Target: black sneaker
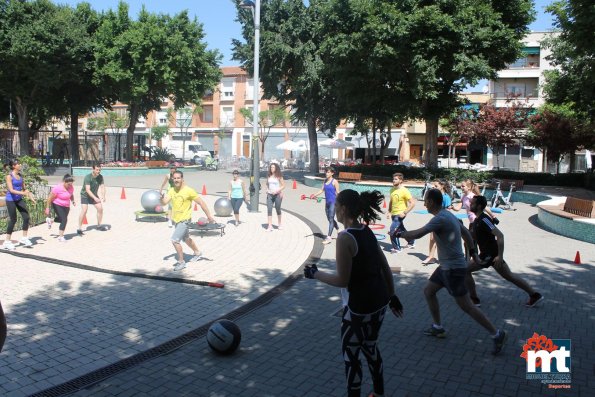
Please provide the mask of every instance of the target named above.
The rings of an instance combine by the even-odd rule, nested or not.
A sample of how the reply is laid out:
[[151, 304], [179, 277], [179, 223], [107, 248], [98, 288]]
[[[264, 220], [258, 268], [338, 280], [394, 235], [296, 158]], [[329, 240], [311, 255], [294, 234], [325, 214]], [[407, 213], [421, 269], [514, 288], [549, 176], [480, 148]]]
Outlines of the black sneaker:
[[496, 355], [500, 353], [507, 339], [507, 333], [504, 331], [499, 330], [497, 335], [494, 339], [493, 337], [494, 347], [491, 354]]
[[103, 231], [108, 231], [108, 227], [104, 225], [100, 225], [102, 226], [98, 226], [98, 230]]
[[77, 229], [77, 233], [79, 236], [83, 236], [84, 234], [82, 230], [81, 229]]
[[481, 303], [479, 298], [475, 297], [470, 297], [471, 301], [473, 302], [474, 306], [479, 307], [481, 307]]
[[428, 336], [433, 336], [439, 338], [445, 338], [446, 336], [446, 331], [444, 328], [438, 329], [433, 326], [431, 326], [431, 327], [423, 331], [424, 334]]
[[526, 307], [533, 308], [531, 307], [536, 307], [538, 304], [539, 303], [544, 300], [544, 297], [539, 293], [535, 293], [531, 295], [529, 300], [526, 304]]

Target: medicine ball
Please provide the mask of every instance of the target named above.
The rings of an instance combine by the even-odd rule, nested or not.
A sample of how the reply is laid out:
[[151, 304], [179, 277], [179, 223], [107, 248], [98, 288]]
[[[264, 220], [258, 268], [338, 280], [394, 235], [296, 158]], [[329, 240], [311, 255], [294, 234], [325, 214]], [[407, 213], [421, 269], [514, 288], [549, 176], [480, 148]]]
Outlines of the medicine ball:
[[210, 348], [217, 353], [225, 355], [232, 354], [239, 346], [241, 339], [241, 332], [239, 327], [233, 322], [229, 320], [223, 319], [212, 324], [207, 333], [207, 341]]

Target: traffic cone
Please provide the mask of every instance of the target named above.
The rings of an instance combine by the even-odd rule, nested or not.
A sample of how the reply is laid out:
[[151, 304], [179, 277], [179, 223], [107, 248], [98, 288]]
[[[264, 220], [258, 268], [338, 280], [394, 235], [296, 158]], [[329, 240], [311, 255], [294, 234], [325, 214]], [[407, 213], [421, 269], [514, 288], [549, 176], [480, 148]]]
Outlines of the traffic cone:
[[581, 263], [580, 252], [578, 251], [577, 250], [574, 261], [575, 264], [579, 264], [580, 265]]
[[383, 203], [383, 208], [387, 208], [386, 200], [384, 198]]
[[295, 178], [293, 181], [293, 188], [292, 186], [293, 190], [297, 189], [297, 184]]
[[194, 211], [198, 211], [198, 207], [195, 201], [194, 205], [194, 209], [193, 207]]
[[87, 215], [84, 215], [82, 224], [85, 225], [89, 224], [88, 223], [86, 216]]
[[126, 199], [126, 195], [124, 187], [122, 187], [121, 195], [121, 199]]
[[202, 193], [203, 196], [207, 195], [206, 185], [203, 184]]

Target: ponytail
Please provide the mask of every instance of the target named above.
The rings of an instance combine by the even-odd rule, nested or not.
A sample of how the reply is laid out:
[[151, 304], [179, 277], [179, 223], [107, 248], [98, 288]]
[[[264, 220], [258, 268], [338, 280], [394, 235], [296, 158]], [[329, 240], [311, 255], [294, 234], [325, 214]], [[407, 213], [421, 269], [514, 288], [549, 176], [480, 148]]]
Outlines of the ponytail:
[[380, 207], [384, 197], [378, 190], [361, 192], [361, 194], [351, 189], [347, 189], [340, 192], [337, 197], [337, 201], [343, 206], [344, 206], [347, 213], [351, 218], [363, 221], [364, 223], [368, 224], [380, 219], [379, 213], [382, 211]]

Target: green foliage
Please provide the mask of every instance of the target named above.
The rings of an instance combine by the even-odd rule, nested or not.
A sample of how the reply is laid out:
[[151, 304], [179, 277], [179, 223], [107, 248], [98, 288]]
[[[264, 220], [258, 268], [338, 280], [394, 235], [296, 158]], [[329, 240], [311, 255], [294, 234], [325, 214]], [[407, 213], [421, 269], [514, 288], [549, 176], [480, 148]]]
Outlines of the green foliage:
[[151, 158], [153, 160], [168, 161], [172, 161], [174, 160], [174, 156], [165, 148], [155, 148]]
[[151, 127], [151, 138], [157, 141], [161, 140], [164, 137], [169, 133], [169, 129], [167, 125], [160, 125], [162, 126], [157, 126]]
[[[46, 174], [37, 159], [29, 156], [23, 156], [18, 159], [22, 166], [21, 172], [23, 176], [23, 181], [25, 185], [25, 188], [31, 191], [37, 199], [46, 199], [47, 190], [43, 187], [47, 185], [47, 181], [42, 178]], [[6, 177], [9, 173], [11, 171], [3, 167], [0, 171], [0, 192], [5, 192], [7, 187], [6, 182]], [[7, 162], [6, 158], [1, 160]]]

